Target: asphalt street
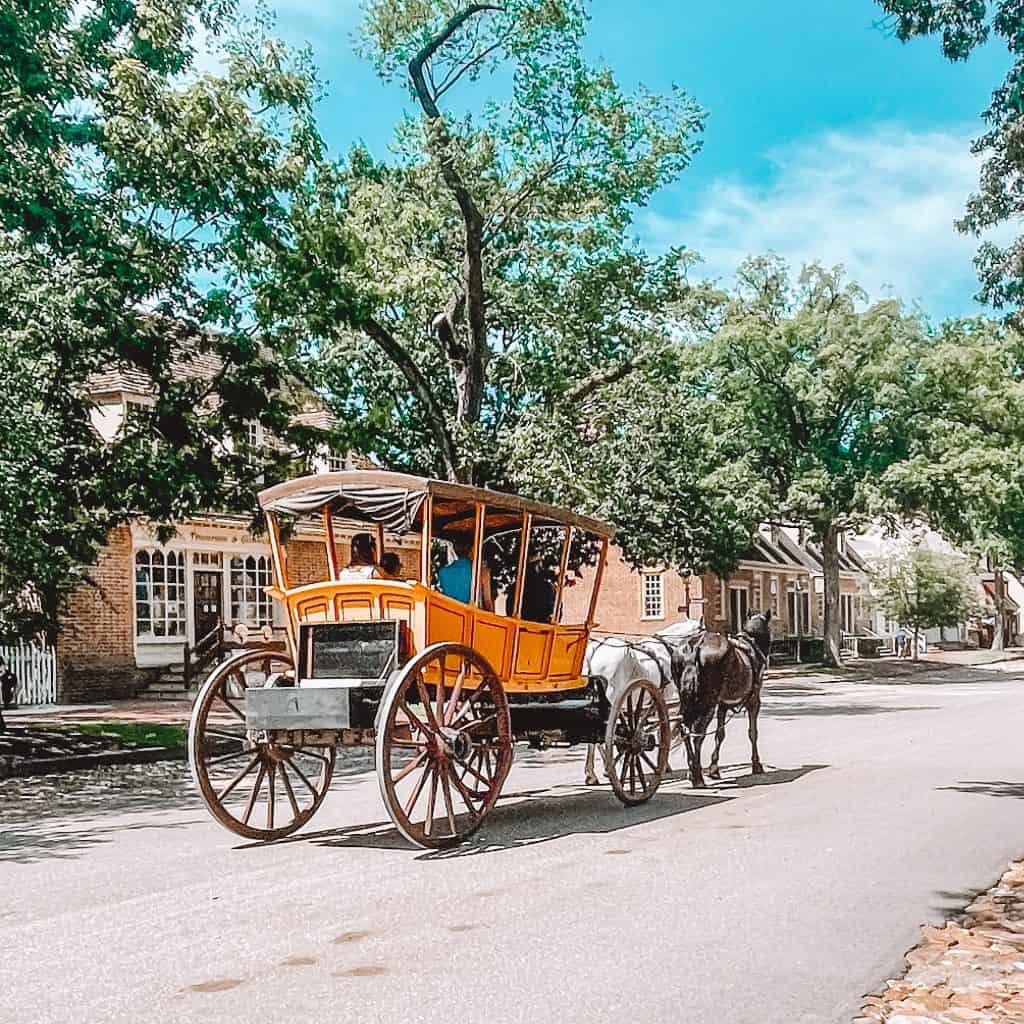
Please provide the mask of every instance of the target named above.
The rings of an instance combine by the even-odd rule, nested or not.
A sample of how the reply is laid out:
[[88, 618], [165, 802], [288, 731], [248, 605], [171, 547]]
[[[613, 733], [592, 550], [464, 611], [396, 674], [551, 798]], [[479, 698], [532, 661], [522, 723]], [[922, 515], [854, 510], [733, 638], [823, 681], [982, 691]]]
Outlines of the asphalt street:
[[1008, 861], [1024, 854], [1024, 663], [981, 669], [938, 669], [907, 683], [773, 682], [765, 698], [760, 747], [769, 773], [750, 778], [745, 722], [733, 721], [724, 750], [725, 781], [701, 793], [674, 777], [646, 807], [622, 809], [608, 789], [582, 786], [582, 750], [518, 751], [506, 795], [473, 842], [452, 852], [430, 853], [410, 848], [387, 821], [368, 759], [346, 760], [319, 815], [296, 837], [268, 847], [237, 840], [208, 817], [179, 764], [0, 783], [0, 1020], [3, 1024], [280, 1021], [494, 1022], [615, 1021], [746, 1024], [850, 1021], [864, 994], [896, 974], [922, 923], [940, 921], [998, 878]]

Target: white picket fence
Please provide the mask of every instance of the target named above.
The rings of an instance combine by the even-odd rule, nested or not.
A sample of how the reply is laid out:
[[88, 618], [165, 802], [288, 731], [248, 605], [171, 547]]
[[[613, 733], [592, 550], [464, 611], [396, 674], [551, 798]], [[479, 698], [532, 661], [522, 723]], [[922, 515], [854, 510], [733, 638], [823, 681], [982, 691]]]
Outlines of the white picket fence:
[[17, 678], [16, 700], [19, 705], [27, 705], [57, 703], [57, 685], [56, 654], [52, 647], [23, 642], [16, 645], [0, 646], [0, 655]]

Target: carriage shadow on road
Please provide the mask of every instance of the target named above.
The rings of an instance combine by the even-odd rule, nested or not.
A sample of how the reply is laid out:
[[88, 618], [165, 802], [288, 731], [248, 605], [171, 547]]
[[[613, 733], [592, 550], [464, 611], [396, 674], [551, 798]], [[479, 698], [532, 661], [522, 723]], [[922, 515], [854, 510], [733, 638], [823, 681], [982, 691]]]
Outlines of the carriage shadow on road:
[[[606, 786], [596, 788], [563, 784], [540, 790], [520, 788], [505, 795], [484, 822], [480, 832], [463, 845], [447, 850], [419, 852], [417, 859], [430, 861], [458, 858], [521, 848], [574, 835], [608, 835], [649, 822], [677, 816], [735, 799], [734, 790], [789, 783], [827, 765], [806, 765], [793, 769], [773, 769], [758, 777], [747, 774], [722, 780], [703, 792], [689, 789], [684, 772], [671, 772], [653, 801], [630, 809], [620, 805]], [[326, 847], [390, 849], [409, 852], [413, 849], [388, 820], [288, 838], [280, 843], [307, 842]], [[247, 844], [248, 849], [265, 844]]]
[[994, 781], [964, 781], [951, 786], [939, 787], [941, 791], [949, 791], [988, 796], [1003, 797], [1024, 798], [1024, 783], [1020, 782]]

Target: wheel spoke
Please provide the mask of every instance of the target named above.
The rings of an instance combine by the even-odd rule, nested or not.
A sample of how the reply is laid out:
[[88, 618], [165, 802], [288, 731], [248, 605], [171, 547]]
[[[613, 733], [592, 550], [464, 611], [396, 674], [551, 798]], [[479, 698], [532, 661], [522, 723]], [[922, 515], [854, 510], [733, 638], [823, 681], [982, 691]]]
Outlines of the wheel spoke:
[[444, 710], [442, 720], [445, 724], [449, 724], [454, 715], [457, 705], [462, 693], [463, 685], [467, 669], [466, 663], [463, 663], [455, 682], [453, 688], [452, 694]]
[[319, 792], [309, 780], [305, 774], [293, 760], [290, 756], [286, 761], [289, 765], [296, 773], [313, 795], [315, 799], [319, 797]]
[[262, 783], [266, 773], [266, 764], [261, 762], [257, 778], [245, 809], [244, 815], [242, 821], [247, 825], [252, 814], [254, 808], [258, 793], [262, 786]]
[[280, 771], [282, 782], [289, 800], [295, 819], [299, 818], [301, 814], [300, 808], [295, 795], [289, 778], [285, 768], [285, 762], [282, 761], [280, 765]]
[[321, 754], [309, 748], [302, 747], [295, 750], [293, 756], [297, 754], [314, 758], [325, 764], [330, 764], [330, 759], [327, 755]]
[[656, 775], [658, 774], [658, 769], [656, 765], [648, 759], [647, 753], [642, 751], [640, 754], [640, 756], [646, 763], [652, 772]]
[[425, 750], [416, 757], [407, 762], [397, 775], [392, 778], [395, 786], [405, 778], [420, 765], [422, 764], [427, 755]]
[[221, 803], [252, 770], [260, 760], [260, 754], [256, 753], [252, 758], [248, 764], [232, 778], [232, 779], [222, 790], [217, 793], [217, 798]]
[[[480, 816], [472, 802], [473, 796], [454, 772], [450, 772], [450, 778], [452, 783], [460, 793], [467, 808], [474, 819]], [[484, 801], [488, 795], [486, 791], [481, 794], [477, 794], [477, 799]]]
[[404, 807], [404, 811], [407, 818], [411, 818], [412, 813], [418, 799], [431, 772], [431, 767], [428, 763], [418, 781], [410, 798]]
[[452, 807], [452, 800], [445, 763], [443, 761], [439, 766], [445, 806], [446, 812], [452, 835], [455, 836], [457, 832], [454, 815]]
[[472, 765], [473, 761], [478, 755], [482, 761], [484, 755], [482, 750], [478, 750], [471, 761], [463, 763], [467, 773], [472, 775], [480, 782], [489, 788], [492, 784], [492, 780], [480, 774]]
[[435, 733], [439, 732], [439, 727], [434, 715], [433, 708], [421, 674], [417, 671], [415, 680], [415, 684], [427, 717], [427, 724], [431, 730]]
[[236, 742], [244, 742], [247, 738], [246, 733], [233, 733], [213, 728], [208, 727], [203, 730], [204, 736], [212, 736]]
[[223, 690], [221, 690], [216, 695], [217, 699], [231, 710], [234, 715], [244, 722], [245, 720], [245, 715], [232, 701], [228, 699]]
[[424, 835], [430, 835], [433, 823], [433, 817], [436, 799], [437, 789], [437, 771], [436, 766], [432, 765], [431, 776], [431, 780], [427, 806], [427, 815], [424, 826]]
[[268, 829], [273, 830], [274, 826], [275, 797], [275, 783], [276, 769], [272, 762], [268, 770], [268, 779], [269, 787], [268, 792], [267, 815], [267, 825]]
[[231, 753], [220, 755], [210, 759], [204, 759], [206, 766], [211, 767], [226, 761], [231, 760], [250, 753], [251, 751], [242, 746], [240, 749]]
[[634, 756], [635, 769], [639, 778], [642, 789], [646, 792], [648, 785], [639, 756]]

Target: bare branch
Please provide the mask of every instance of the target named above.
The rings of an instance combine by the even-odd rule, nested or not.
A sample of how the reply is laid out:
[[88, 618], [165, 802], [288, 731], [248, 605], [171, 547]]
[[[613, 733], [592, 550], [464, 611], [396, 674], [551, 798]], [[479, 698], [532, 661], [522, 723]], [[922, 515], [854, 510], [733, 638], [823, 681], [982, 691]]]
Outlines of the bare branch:
[[593, 373], [568, 391], [565, 397], [566, 402], [580, 402], [602, 387], [609, 385], [623, 379], [643, 365], [647, 360], [639, 358], [629, 359], [615, 365]]
[[369, 317], [361, 325], [362, 330], [381, 349], [403, 374], [422, 405], [439, 446], [446, 473], [450, 480], [459, 480], [458, 458], [453, 440], [448, 430], [444, 413], [435, 396], [434, 391], [411, 356], [396, 338], [376, 319]]

